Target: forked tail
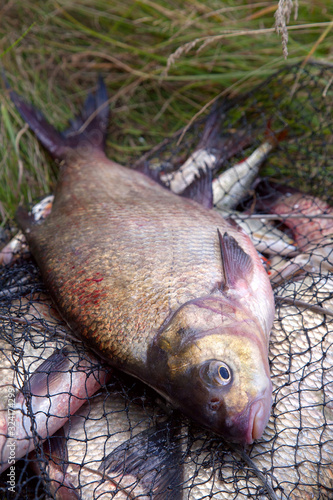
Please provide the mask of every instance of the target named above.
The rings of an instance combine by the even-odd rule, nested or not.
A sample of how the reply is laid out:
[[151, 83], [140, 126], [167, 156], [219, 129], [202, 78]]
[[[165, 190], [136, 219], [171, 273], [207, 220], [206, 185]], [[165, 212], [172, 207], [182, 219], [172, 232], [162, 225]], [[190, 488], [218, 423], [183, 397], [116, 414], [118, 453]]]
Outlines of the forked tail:
[[65, 157], [69, 149], [75, 149], [84, 148], [84, 152], [89, 148], [104, 150], [109, 114], [108, 98], [106, 88], [103, 79], [99, 76], [97, 90], [95, 94], [90, 93], [85, 102], [81, 114], [70, 121], [70, 127], [66, 130], [62, 132], [55, 129], [46, 119], [41, 112], [30, 104], [24, 101], [15, 91], [11, 90], [8, 83], [5, 78], [6, 87], [10, 89], [10, 96], [18, 111], [34, 132], [39, 140], [54, 158], [61, 159]]

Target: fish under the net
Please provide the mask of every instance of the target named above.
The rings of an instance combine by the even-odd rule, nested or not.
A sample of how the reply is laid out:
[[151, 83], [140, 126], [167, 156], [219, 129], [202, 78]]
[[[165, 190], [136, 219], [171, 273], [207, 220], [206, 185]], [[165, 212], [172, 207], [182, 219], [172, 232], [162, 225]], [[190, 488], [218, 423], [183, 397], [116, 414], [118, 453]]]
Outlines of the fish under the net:
[[[214, 177], [250, 157], [270, 136], [287, 129], [287, 134], [271, 150], [265, 163], [253, 166], [256, 170], [248, 182], [236, 178], [242, 189], [234, 190], [228, 203], [229, 217], [242, 221], [261, 246], [259, 251], [268, 259], [276, 300], [276, 315], [270, 339], [270, 363], [273, 392], [272, 415], [262, 438], [244, 449], [230, 444], [198, 427], [166, 405], [155, 392], [130, 377], [109, 369], [75, 339], [52, 305], [35, 265], [26, 255], [0, 270], [1, 371], [0, 416], [0, 440], [6, 433], [8, 446], [0, 458], [0, 464], [4, 469], [14, 457], [19, 460], [4, 470], [0, 478], [1, 498], [34, 499], [110, 499], [140, 498], [173, 499], [238, 499], [321, 500], [333, 498], [333, 326], [332, 211], [323, 212], [329, 225], [314, 239], [312, 228], [316, 207], [308, 214], [294, 210], [277, 217], [272, 197], [276, 190], [270, 181], [289, 188], [288, 199], [296, 188], [313, 202], [331, 203], [333, 179], [332, 66], [309, 64], [303, 67], [288, 66], [245, 96], [228, 100], [219, 106], [216, 138], [207, 141], [208, 119], [195, 123], [190, 129], [137, 162], [143, 168], [154, 169], [168, 185], [181, 171], [181, 190], [186, 189], [188, 168], [207, 169], [211, 160]], [[14, 398], [19, 402], [16, 413], [24, 416], [20, 437], [18, 433], [19, 421], [5, 429], [12, 412]], [[91, 388], [86, 380], [83, 393], [78, 394], [75, 383], [83, 372], [95, 385]], [[300, 228], [291, 229], [293, 217], [301, 220], [310, 241], [305, 243]], [[287, 251], [276, 246], [279, 233], [270, 233], [272, 229], [282, 231]], [[297, 230], [302, 248], [295, 249]], [[253, 220], [259, 221], [259, 227], [252, 225]], [[224, 183], [231, 179], [224, 174]]]

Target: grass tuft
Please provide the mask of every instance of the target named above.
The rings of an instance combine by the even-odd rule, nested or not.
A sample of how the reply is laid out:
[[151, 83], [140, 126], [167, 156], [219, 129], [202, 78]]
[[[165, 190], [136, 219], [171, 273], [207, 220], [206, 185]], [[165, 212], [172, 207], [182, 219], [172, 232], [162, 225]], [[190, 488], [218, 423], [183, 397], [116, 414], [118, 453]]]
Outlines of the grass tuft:
[[[237, 94], [249, 89], [285, 64], [280, 38], [274, 28], [274, 14], [278, 6], [277, 0], [250, 3], [246, 0], [229, 0], [222, 2], [215, 0], [137, 0], [126, 0], [111, 2], [107, 0], [18, 0], [10, 1], [1, 8], [0, 43], [1, 62], [13, 88], [42, 111], [55, 127], [63, 129], [80, 107], [87, 93], [95, 88], [98, 72], [104, 76], [110, 96], [112, 113], [106, 153], [116, 161], [130, 165], [142, 154], [189, 123], [196, 115], [201, 114], [218, 95]], [[0, 98], [1, 113], [0, 134], [0, 216], [3, 224], [12, 217], [19, 202], [32, 200], [53, 190], [57, 172], [56, 167], [14, 110], [4, 86]], [[309, 54], [314, 58], [332, 62], [332, 32], [328, 27], [332, 21], [333, 7], [331, 0], [311, 0], [299, 3], [297, 20], [291, 20], [288, 26], [288, 63], [303, 61]]]

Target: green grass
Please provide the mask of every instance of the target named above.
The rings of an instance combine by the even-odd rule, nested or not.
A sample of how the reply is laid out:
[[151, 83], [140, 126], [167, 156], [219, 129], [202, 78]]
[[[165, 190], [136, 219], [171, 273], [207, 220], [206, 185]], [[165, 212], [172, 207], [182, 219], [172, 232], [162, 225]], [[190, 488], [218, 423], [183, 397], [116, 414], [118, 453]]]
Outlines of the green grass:
[[[112, 112], [107, 147], [109, 157], [129, 165], [142, 154], [185, 125], [217, 95], [229, 92], [236, 94], [251, 88], [285, 64], [280, 37], [272, 30], [277, 0], [250, 4], [245, 0], [165, 1], [159, 0], [123, 1], [89, 0], [65, 1], [17, 0], [1, 7], [0, 44], [1, 62], [14, 89], [37, 106], [56, 127], [64, 128], [68, 119], [76, 113], [88, 92], [95, 88], [96, 74], [101, 73], [105, 79], [111, 99]], [[3, 86], [1, 97], [0, 140], [0, 216], [3, 223], [12, 217], [19, 202], [31, 200], [53, 190], [56, 177], [56, 166], [24, 125], [8, 98]], [[288, 63], [297, 62], [305, 58], [333, 18], [333, 5], [331, 0], [311, 0], [300, 3], [297, 22], [292, 17], [289, 24]], [[333, 31], [330, 31], [316, 48], [313, 57], [333, 63]], [[181, 46], [180, 55], [166, 71], [170, 58]], [[195, 46], [186, 52], [187, 44], [196, 41]]]

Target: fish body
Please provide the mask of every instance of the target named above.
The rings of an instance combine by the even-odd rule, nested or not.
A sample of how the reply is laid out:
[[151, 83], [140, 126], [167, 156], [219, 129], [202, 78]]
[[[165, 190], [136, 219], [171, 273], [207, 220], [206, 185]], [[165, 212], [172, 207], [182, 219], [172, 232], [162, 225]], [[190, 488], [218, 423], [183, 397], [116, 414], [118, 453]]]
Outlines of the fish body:
[[[130, 170], [107, 159], [102, 149], [103, 136], [95, 132], [97, 126], [104, 125], [105, 117], [97, 116], [98, 122], [92, 121], [83, 136], [60, 135], [28, 105], [12, 92], [13, 100], [43, 142], [55, 156], [63, 159], [51, 214], [41, 223], [37, 223], [21, 209], [18, 219], [28, 241], [29, 247], [39, 265], [44, 279], [65, 321], [113, 366], [135, 376], [150, 385], [174, 405], [201, 424], [233, 441], [249, 443], [261, 435], [269, 417], [271, 402], [271, 385], [267, 358], [268, 340], [274, 316], [274, 300], [269, 280], [258, 255], [247, 235], [227, 222], [218, 214], [192, 201], [177, 196], [140, 172]], [[97, 108], [104, 91], [101, 86], [95, 100]]]
[[[141, 386], [134, 383], [138, 397], [133, 397], [133, 390], [130, 398], [122, 392], [130, 389], [125, 380], [120, 380], [116, 383], [111, 384], [81, 407], [69, 420], [67, 424], [44, 444], [46, 468], [51, 485], [52, 492], [57, 500], [65, 500], [69, 497], [84, 500], [116, 498], [120, 500], [131, 498], [177, 500], [182, 500], [182, 481], [181, 446], [177, 436], [177, 426], [173, 428], [163, 423], [156, 426], [156, 419], [167, 419], [163, 412], [157, 412], [158, 407], [150, 404], [150, 398], [145, 397]], [[34, 463], [34, 472], [41, 474], [36, 459]]]
[[[292, 231], [298, 246], [304, 251], [308, 250], [309, 248], [313, 249], [318, 243], [322, 246], [332, 237], [333, 232], [333, 208], [325, 202], [317, 197], [298, 192], [289, 194], [288, 192], [282, 196], [271, 206], [270, 210], [282, 216], [286, 216], [284, 222]], [[320, 215], [331, 215], [332, 218], [321, 218]], [[301, 216], [298, 218], [288, 217], [288, 215]]]
[[280, 185], [276, 183], [269, 183], [263, 180], [256, 186], [259, 194], [257, 205], [258, 208], [280, 216], [287, 227], [292, 231], [293, 237], [302, 255], [298, 260], [303, 263], [307, 262], [307, 268], [312, 269], [320, 268], [333, 271], [333, 247], [332, 243], [333, 229], [333, 208], [329, 204], [317, 197], [300, 192], [294, 188]]

